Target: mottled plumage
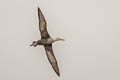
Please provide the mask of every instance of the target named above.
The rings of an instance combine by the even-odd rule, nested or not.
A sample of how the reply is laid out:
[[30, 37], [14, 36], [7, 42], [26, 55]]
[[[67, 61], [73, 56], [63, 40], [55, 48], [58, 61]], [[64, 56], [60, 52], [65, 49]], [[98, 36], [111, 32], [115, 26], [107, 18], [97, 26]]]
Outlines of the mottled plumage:
[[52, 67], [58, 76], [60, 76], [60, 74], [58, 66], [57, 61], [54, 55], [52, 47], [52, 43], [59, 40], [63, 40], [65, 39], [57, 38], [51, 38], [47, 30], [46, 24], [47, 25], [46, 21], [39, 7], [38, 8], [38, 14], [39, 24], [39, 28], [41, 35], [41, 39], [37, 41], [32, 41], [34, 42], [30, 45], [36, 47], [38, 45], [43, 45], [45, 49], [47, 57], [49, 61], [52, 66]]
[[41, 34], [41, 38], [44, 39], [46, 39], [50, 37], [48, 33], [46, 25], [47, 25], [47, 23], [39, 7], [38, 8], [38, 13], [39, 25], [39, 29]]

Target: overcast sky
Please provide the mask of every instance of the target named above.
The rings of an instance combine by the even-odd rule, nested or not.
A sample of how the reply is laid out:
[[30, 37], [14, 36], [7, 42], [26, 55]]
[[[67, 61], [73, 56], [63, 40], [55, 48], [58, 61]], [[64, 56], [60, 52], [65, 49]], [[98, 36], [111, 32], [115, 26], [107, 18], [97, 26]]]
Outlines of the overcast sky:
[[[0, 80], [120, 80], [120, 0], [1, 0], [0, 3], [0, 46]], [[53, 37], [60, 37], [65, 39], [65, 42], [60, 41], [53, 44], [53, 49], [59, 65], [61, 77], [60, 78], [56, 75], [48, 61], [45, 52], [44, 48], [41, 46], [37, 46], [36, 48], [28, 46], [32, 43], [32, 41], [40, 39], [40, 35], [39, 31], [37, 9], [39, 5], [45, 17], [47, 22], [47, 26], [49, 34]]]

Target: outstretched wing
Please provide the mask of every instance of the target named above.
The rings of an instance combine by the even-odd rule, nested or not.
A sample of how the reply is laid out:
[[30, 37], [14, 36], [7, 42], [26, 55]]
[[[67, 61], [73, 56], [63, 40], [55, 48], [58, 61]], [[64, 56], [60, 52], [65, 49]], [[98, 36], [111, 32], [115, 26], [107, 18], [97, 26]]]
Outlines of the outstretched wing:
[[52, 66], [52, 67], [58, 76], [60, 76], [58, 65], [55, 57], [53, 52], [52, 45], [53, 44], [48, 44], [50, 45], [44, 45], [46, 51], [47, 57], [49, 61]]
[[38, 8], [38, 13], [39, 25], [39, 29], [41, 34], [41, 38], [47, 39], [46, 38], [50, 37], [47, 31], [46, 24], [47, 24], [45, 19], [39, 7]]

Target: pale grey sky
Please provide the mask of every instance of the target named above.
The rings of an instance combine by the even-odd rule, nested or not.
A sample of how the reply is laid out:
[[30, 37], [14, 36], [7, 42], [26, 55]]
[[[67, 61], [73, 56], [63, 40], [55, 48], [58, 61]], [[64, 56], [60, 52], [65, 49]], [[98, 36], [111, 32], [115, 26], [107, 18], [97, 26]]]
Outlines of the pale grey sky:
[[[1, 20], [0, 27], [0, 34], [1, 40], [0, 45], [1, 43], [0, 50], [0, 80], [120, 80], [120, 9], [119, 0], [5, 0], [0, 0], [0, 22]], [[48, 29], [49, 32], [52, 37], [60, 37], [65, 38], [65, 42], [58, 42], [54, 43], [53, 47], [55, 55], [57, 59], [59, 65], [61, 76], [60, 78], [56, 75], [48, 61], [43, 47], [39, 46], [35, 48], [29, 46], [33, 40], [37, 40], [40, 39], [40, 35], [38, 25], [37, 7], [40, 7], [47, 21]]]

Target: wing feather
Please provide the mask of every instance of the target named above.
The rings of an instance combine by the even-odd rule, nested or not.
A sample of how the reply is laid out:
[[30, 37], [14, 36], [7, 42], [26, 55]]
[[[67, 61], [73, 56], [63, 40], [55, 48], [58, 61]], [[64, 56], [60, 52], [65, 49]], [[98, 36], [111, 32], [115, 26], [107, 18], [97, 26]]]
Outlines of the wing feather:
[[58, 76], [60, 76], [59, 70], [56, 58], [55, 58], [52, 48], [52, 44], [48, 44], [50, 45], [44, 45], [46, 51], [47, 57], [49, 61], [52, 66], [52, 67]]
[[50, 37], [46, 27], [46, 23], [47, 24], [43, 14], [42, 13], [39, 7], [38, 8], [38, 13], [39, 25], [39, 29], [41, 34], [41, 38], [45, 38], [43, 39]]

